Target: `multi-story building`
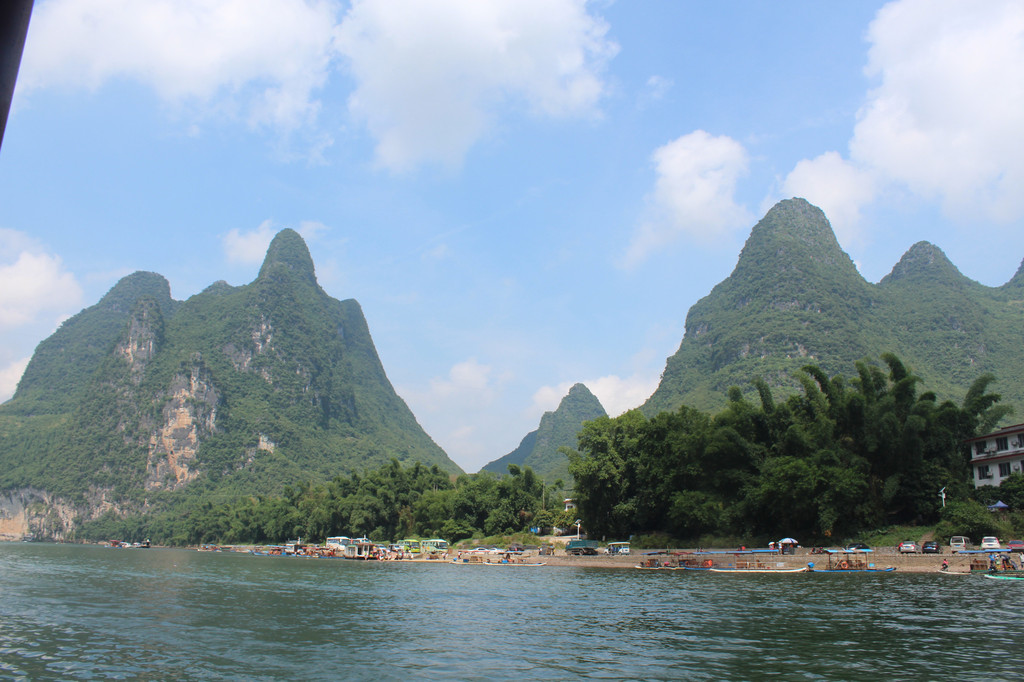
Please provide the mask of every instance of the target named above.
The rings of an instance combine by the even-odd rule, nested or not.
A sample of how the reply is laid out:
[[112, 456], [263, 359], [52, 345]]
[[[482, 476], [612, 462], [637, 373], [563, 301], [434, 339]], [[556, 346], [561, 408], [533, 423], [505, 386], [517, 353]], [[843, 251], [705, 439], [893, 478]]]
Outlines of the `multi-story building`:
[[1024, 424], [1019, 424], [968, 440], [972, 455], [971, 462], [975, 487], [986, 485], [997, 486], [1007, 477], [1015, 473], [1021, 473], [1024, 466]]

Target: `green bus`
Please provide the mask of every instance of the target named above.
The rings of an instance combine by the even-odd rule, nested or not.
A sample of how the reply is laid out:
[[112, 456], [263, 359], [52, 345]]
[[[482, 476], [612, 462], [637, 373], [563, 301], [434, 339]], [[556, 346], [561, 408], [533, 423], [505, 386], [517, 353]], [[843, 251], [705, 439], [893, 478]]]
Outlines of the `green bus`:
[[422, 553], [444, 553], [448, 551], [449, 545], [446, 540], [438, 538], [423, 540], [420, 542]]

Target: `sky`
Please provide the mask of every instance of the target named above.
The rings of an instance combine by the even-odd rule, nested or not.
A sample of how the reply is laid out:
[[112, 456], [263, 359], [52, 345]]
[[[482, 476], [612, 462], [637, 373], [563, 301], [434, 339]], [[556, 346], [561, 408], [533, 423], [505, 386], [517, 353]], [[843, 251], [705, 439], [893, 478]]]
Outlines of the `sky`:
[[967, 277], [997, 287], [1012, 278], [1024, 256], [1024, 4], [1013, 1], [788, 2], [613, 0], [36, 0], [0, 157], [0, 400], [9, 399], [36, 345], [73, 314], [95, 303], [122, 277], [140, 269], [164, 275], [181, 301], [221, 279], [238, 286], [254, 280], [273, 234], [290, 227], [304, 235], [326, 293], [359, 301], [389, 379], [429, 435], [467, 472], [512, 451], [577, 381], [586, 384], [613, 416], [644, 403], [683, 337], [687, 310], [729, 274], [752, 227], [779, 200], [800, 196], [823, 208], [842, 246], [868, 281], [879, 282], [916, 241], [936, 244]]

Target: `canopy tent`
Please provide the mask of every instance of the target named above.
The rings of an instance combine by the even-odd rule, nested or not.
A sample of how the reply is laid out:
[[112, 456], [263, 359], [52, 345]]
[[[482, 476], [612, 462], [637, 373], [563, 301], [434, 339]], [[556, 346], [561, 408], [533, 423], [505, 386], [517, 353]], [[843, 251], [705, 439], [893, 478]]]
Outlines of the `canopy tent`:
[[1010, 507], [1000, 500], [993, 504], [986, 507], [990, 510], [1002, 510], [1007, 509]]

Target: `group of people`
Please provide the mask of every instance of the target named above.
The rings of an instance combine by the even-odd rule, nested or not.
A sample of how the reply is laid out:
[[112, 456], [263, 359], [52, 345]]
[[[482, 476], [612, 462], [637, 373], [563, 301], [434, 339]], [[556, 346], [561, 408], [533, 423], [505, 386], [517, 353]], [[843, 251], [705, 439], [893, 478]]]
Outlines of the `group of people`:
[[1021, 555], [1021, 564], [1019, 565], [1013, 562], [1010, 557], [1004, 554], [989, 554], [989, 570], [993, 572], [1012, 570], [1021, 570], [1021, 567], [1024, 567], [1024, 552]]

